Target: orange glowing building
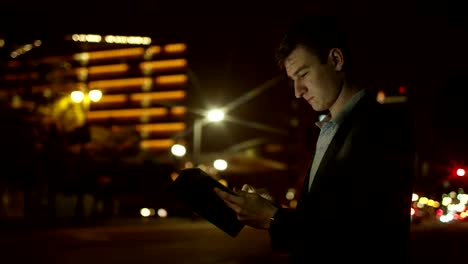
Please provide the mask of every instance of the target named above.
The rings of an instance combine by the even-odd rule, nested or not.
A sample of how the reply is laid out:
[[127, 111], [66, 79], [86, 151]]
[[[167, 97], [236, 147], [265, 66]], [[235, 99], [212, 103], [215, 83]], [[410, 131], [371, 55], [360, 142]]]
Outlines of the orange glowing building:
[[[117, 131], [125, 129], [138, 133], [140, 138], [138, 143], [141, 150], [160, 153], [167, 150], [175, 143], [172, 136], [186, 129], [185, 114], [186, 87], [188, 80], [186, 73], [187, 63], [185, 56], [187, 47], [184, 43], [171, 43], [153, 44], [150, 37], [101, 35], [76, 35], [66, 35], [62, 43], [67, 49], [53, 51], [50, 47], [47, 51], [41, 51], [45, 45], [39, 40], [20, 46], [9, 54], [11, 58], [2, 65], [2, 70], [0, 96], [14, 108], [27, 108], [37, 104], [38, 97], [57, 101], [62, 100], [62, 109], [69, 101], [68, 95], [74, 91], [80, 91], [86, 94], [92, 90], [99, 90], [103, 95], [95, 101], [86, 98], [80, 106], [82, 113], [74, 111], [77, 124], [70, 125], [69, 130], [86, 124], [92, 137], [96, 127]], [[88, 147], [92, 148], [94, 144], [91, 139]]]

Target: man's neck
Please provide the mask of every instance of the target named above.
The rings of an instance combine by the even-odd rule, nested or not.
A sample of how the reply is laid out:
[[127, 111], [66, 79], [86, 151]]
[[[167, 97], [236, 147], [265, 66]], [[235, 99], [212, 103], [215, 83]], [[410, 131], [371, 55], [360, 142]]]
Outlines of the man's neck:
[[353, 96], [354, 95], [362, 89], [358, 87], [350, 85], [345, 82], [337, 99], [333, 105], [331, 106], [329, 110], [332, 118], [336, 116], [336, 114], [340, 112], [347, 103]]

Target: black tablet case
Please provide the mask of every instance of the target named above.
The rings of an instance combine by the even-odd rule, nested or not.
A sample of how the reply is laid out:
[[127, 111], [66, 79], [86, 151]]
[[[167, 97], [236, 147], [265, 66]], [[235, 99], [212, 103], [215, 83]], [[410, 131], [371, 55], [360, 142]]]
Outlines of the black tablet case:
[[228, 234], [232, 237], [236, 237], [244, 226], [237, 218], [236, 213], [224, 203], [224, 201], [212, 190], [216, 187], [233, 194], [235, 193], [199, 168], [187, 168], [180, 171], [179, 175], [173, 183], [171, 187], [177, 199], [187, 205], [197, 214]]

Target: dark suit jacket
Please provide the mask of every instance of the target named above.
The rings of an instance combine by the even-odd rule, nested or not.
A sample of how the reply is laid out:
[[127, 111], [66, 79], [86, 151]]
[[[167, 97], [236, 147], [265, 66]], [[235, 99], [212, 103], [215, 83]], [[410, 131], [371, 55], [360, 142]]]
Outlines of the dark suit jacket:
[[276, 214], [269, 230], [273, 249], [286, 250], [291, 256], [294, 263], [337, 263], [341, 261], [348, 263], [407, 263], [407, 249], [409, 240], [411, 215], [410, 214], [415, 151], [413, 141], [411, 116], [407, 115], [407, 111], [400, 112], [378, 103], [373, 95], [367, 93], [355, 106], [351, 113], [340, 126], [328, 148], [318, 169], [310, 190], [308, 190], [308, 174], [304, 182], [304, 186], [296, 209], [280, 208]]

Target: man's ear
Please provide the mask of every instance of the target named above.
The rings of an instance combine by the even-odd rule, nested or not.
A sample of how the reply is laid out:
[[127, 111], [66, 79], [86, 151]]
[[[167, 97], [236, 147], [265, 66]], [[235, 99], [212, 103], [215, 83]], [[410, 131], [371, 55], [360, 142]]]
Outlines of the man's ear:
[[332, 48], [329, 53], [328, 62], [334, 67], [335, 71], [341, 71], [343, 70], [344, 62], [344, 56], [342, 50], [338, 48]]

